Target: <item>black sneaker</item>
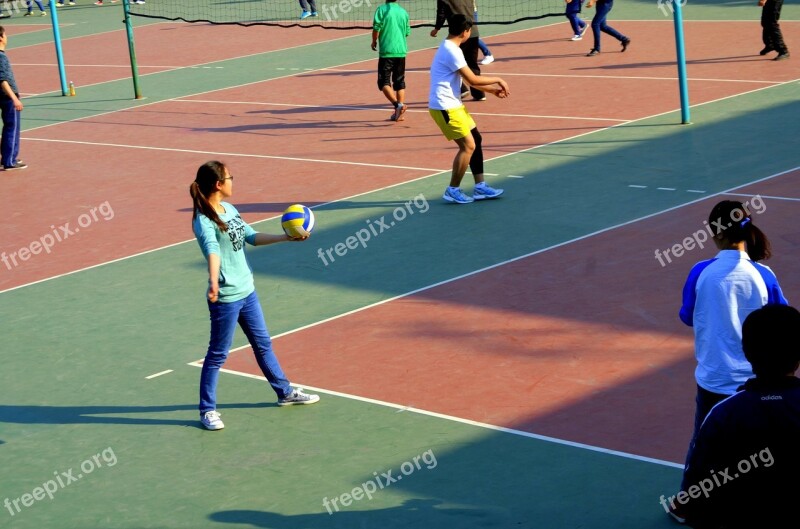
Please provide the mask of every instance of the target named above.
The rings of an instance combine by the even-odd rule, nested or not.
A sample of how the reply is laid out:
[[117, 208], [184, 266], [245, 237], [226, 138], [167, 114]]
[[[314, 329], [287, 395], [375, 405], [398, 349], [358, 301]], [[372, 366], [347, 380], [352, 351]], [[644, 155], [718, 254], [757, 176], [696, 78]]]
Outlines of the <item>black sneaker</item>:
[[596, 49], [593, 49], [585, 56], [589, 57], [597, 55], [601, 52], [600, 51]]
[[27, 168], [27, 164], [20, 162], [18, 162], [12, 166], [7, 166], [3, 168], [7, 171], [12, 170], [23, 169]]
[[763, 56], [775, 50], [769, 46], [765, 46], [759, 53], [759, 55]]
[[621, 52], [625, 52], [631, 41], [631, 39], [627, 38], [621, 42], [622, 46]]
[[784, 52], [782, 52], [777, 55], [773, 60], [777, 61], [784, 60], [790, 58], [790, 55], [788, 51]]

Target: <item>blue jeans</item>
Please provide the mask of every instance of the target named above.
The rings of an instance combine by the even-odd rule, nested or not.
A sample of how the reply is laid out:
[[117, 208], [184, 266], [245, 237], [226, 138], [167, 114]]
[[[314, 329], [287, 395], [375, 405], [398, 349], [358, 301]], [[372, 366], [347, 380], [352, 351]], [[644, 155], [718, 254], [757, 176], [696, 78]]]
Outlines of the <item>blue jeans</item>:
[[35, 2], [41, 12], [45, 10], [43, 5], [41, 1], [39, 0], [28, 0], [26, 3], [28, 10], [28, 12], [32, 12], [33, 8], [33, 3]]
[[242, 300], [229, 303], [208, 303], [210, 313], [211, 329], [209, 347], [202, 367], [200, 383], [200, 400], [199, 409], [201, 414], [216, 409], [216, 390], [220, 369], [227, 358], [237, 323], [241, 327], [253, 349], [257, 363], [280, 399], [292, 393], [291, 385], [286, 378], [272, 349], [271, 341], [257, 295], [255, 291]]
[[569, 21], [574, 35], [580, 35], [582, 29], [587, 25], [579, 16], [581, 9], [581, 0], [572, 0], [566, 7], [566, 17]]
[[16, 164], [20, 148], [21, 114], [15, 107], [12, 99], [4, 97], [0, 99], [0, 112], [3, 122], [2, 135], [0, 139], [0, 148], [1, 160], [3, 167], [11, 167]]
[[606, 18], [613, 6], [613, 0], [599, 0], [596, 4], [596, 12], [591, 23], [594, 39], [594, 49], [600, 52], [600, 37], [601, 31], [610, 35], [621, 42], [628, 40], [625, 36], [606, 24]]

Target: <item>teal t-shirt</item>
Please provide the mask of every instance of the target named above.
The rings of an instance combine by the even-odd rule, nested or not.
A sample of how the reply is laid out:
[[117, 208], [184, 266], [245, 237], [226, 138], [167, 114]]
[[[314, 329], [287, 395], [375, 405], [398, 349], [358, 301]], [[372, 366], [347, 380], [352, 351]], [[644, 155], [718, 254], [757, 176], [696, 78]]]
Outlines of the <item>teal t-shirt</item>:
[[228, 228], [224, 233], [213, 221], [199, 212], [193, 222], [193, 230], [204, 256], [208, 259], [209, 254], [215, 254], [220, 256], [219, 302], [228, 303], [243, 299], [255, 291], [252, 272], [245, 255], [245, 243], [254, 244], [256, 231], [243, 220], [235, 207], [228, 203], [222, 202], [225, 212], [219, 216], [227, 224]]
[[379, 49], [379, 57], [384, 58], [399, 58], [406, 57], [408, 50], [406, 38], [410, 35], [410, 31], [409, 16], [406, 10], [395, 2], [389, 2], [377, 8], [374, 16], [373, 25], [373, 29], [379, 33], [378, 37]]

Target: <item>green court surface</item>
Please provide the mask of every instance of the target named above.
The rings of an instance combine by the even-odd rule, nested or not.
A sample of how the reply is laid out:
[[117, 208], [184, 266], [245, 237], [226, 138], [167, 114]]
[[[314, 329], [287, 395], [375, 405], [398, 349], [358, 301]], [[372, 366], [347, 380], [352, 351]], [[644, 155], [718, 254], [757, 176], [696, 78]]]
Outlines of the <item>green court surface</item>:
[[[158, 69], [141, 77], [146, 100], [132, 101], [132, 82], [120, 71], [79, 87], [78, 98], [60, 97], [55, 70], [40, 74], [37, 66], [20, 66], [15, 73], [52, 77], [52, 90], [25, 99], [23, 150], [29, 170], [2, 176], [15, 203], [0, 251], [11, 252], [105, 199], [118, 212], [106, 230], [89, 231], [14, 269], [0, 265], [0, 526], [17, 529], [406, 528], [666, 529], [673, 526], [658, 501], [679, 486], [682, 454], [693, 416], [692, 349], [681, 349], [681, 363], [667, 352], [650, 374], [677, 373], [673, 383], [687, 388], [684, 402], [662, 402], [657, 386], [644, 405], [675, 408], [676, 422], [638, 431], [635, 451], [540, 434], [525, 427], [540, 399], [580, 420], [594, 396], [560, 400], [536, 391], [535, 374], [515, 371], [515, 364], [493, 348], [491, 326], [481, 331], [500, 374], [531, 378], [530, 389], [510, 399], [476, 376], [464, 379], [464, 389], [481, 388], [484, 408], [519, 408], [516, 422], [500, 425], [465, 418], [481, 413], [436, 386], [453, 374], [447, 357], [476, 336], [461, 335], [482, 322], [453, 321], [454, 333], [431, 336], [428, 362], [411, 363], [408, 347], [428, 352], [416, 329], [398, 329], [393, 357], [363, 355], [333, 387], [316, 387], [314, 376], [343, 368], [341, 359], [324, 353], [330, 343], [354, 345], [375, 329], [392, 329], [393, 320], [375, 318], [373, 330], [355, 327], [291, 349], [281, 347], [283, 335], [301, 339], [306, 329], [410, 298], [421, 305], [448, 305], [427, 292], [434, 284], [469, 290], [469, 282], [524, 258], [587, 243], [586, 267], [596, 260], [615, 260], [631, 279], [630, 300], [607, 310], [624, 312], [610, 323], [597, 314], [609, 337], [641, 329], [685, 340], [690, 333], [675, 322], [657, 322], [647, 306], [679, 303], [680, 282], [693, 261], [710, 256], [699, 253], [662, 273], [652, 268], [626, 269], [626, 262], [653, 261], [652, 255], [626, 255], [626, 239], [611, 247], [591, 247], [596, 237], [648, 219], [671, 219], [699, 200], [704, 211], [724, 193], [759, 193], [761, 184], [784, 190], [768, 204], [790, 204], [786, 219], [764, 214], [763, 224], [777, 232], [775, 268], [790, 301], [797, 299], [800, 277], [792, 271], [800, 243], [791, 226], [797, 218], [798, 138], [800, 134], [800, 69], [790, 60], [776, 65], [781, 73], [692, 106], [692, 125], [680, 125], [676, 92], [655, 111], [635, 111], [649, 97], [647, 84], [608, 87], [585, 78], [575, 115], [588, 114], [594, 93], [615, 92], [606, 101], [627, 113], [618, 121], [546, 141], [535, 135], [566, 125], [535, 121], [506, 121], [481, 108], [490, 182], [507, 189], [502, 200], [463, 208], [446, 206], [440, 199], [453, 149], [417, 114], [395, 135], [353, 109], [319, 117], [317, 123], [349, 124], [342, 146], [323, 134], [325, 126], [299, 125], [303, 113], [288, 114], [287, 128], [229, 130], [201, 138], [182, 106], [190, 96], [231, 97], [230, 109], [203, 108], [209, 129], [230, 127], [262, 107], [238, 108], [240, 94], [252, 86], [251, 102], [263, 100], [298, 105], [304, 98], [291, 91], [298, 69], [336, 76], [332, 81], [305, 76], [309, 104], [334, 106], [363, 98], [365, 106], [381, 106], [373, 81], [337, 69], [375, 68], [367, 32], [314, 34], [315, 43], [281, 46], [282, 39], [303, 30], [238, 28], [224, 38], [247, 40], [247, 31], [270, 37], [274, 50], [257, 47], [210, 62], [165, 56], [174, 35], [222, 35], [220, 28], [173, 25], [136, 19], [139, 60]], [[293, 382], [322, 395], [317, 406], [279, 408], [266, 380], [240, 370], [221, 374], [218, 397], [225, 430], [203, 431], [197, 418], [198, 366], [207, 345], [208, 312], [204, 302], [205, 264], [191, 234], [188, 188], [196, 166], [219, 153], [248, 170], [232, 200], [259, 231], [278, 232], [278, 213], [302, 191], [319, 224], [310, 241], [255, 249], [247, 253], [277, 353]], [[537, 22], [480, 29], [503, 66], [501, 51], [518, 47], [518, 70], [543, 74], [548, 56], [564, 53], [549, 42], [554, 18]], [[60, 9], [66, 49], [78, 54], [124, 36], [119, 7]], [[760, 45], [756, 6], [688, 0], [686, 24], [744, 24], [755, 53]], [[380, 218], [387, 218], [420, 196], [426, 204], [378, 237], [326, 265], [318, 256]], [[646, 42], [648, 23], [668, 24], [654, 1], [617, 4], [609, 22], [638, 29], [634, 38]], [[361, 394], [362, 381], [440, 398], [444, 413]], [[563, 75], [645, 76], [663, 60], [646, 55], [624, 70], [607, 61], [591, 69], [574, 59]], [[538, 90], [538, 78], [515, 78], [522, 101], [513, 109], [531, 116], [560, 96]], [[33, 47], [52, 45], [48, 31], [27, 31], [11, 39], [11, 61]], [[703, 217], [690, 217], [674, 232], [646, 234], [659, 249], [694, 231]], [[374, 162], [358, 137], [405, 159], [408, 172]], [[790, 45], [800, 42], [800, 6], [785, 6], [782, 23]], [[356, 149], [367, 174], [315, 163], [324, 158], [347, 160]], [[409, 39], [412, 55], [429, 58], [434, 41], [422, 29]], [[307, 164], [303, 183], [273, 173], [288, 161]], [[563, 380], [591, 372], [597, 365], [589, 357], [563, 367]], [[534, 301], [517, 312], [533, 321], [556, 315]], [[587, 286], [555, 284], [583, 307], [595, 302], [580, 296]], [[38, 170], [54, 156], [69, 162], [63, 176]], [[670, 437], [669, 456], [652, 457], [648, 447], [662, 436]], [[241, 151], [274, 155], [271, 159], [247, 158], [225, 149], [225, 141], [241, 142]], [[307, 160], [278, 153], [299, 141], [308, 141]], [[525, 279], [540, 273], [533, 264], [524, 276], [507, 277], [536, 300]], [[405, 362], [405, 376], [382, 378], [384, 364]], [[252, 354], [243, 335], [237, 332], [231, 358]], [[618, 413], [624, 422], [642, 402], [620, 402]], [[755, 65], [743, 60], [718, 74], [731, 76]], [[505, 300], [473, 299], [463, 309], [501, 304]], [[156, 124], [174, 115], [175, 131], [163, 133]], [[137, 120], [138, 143], [130, 145], [128, 120]], [[616, 389], [607, 379], [598, 381], [595, 396]], [[542, 352], [535, 340], [521, 345], [532, 358]], [[26, 21], [16, 16], [2, 24], [11, 32]], [[197, 139], [196, 152], [178, 146], [186, 138]], [[431, 143], [442, 150], [427, 159], [424, 153]], [[132, 147], [151, 150], [137, 159]], [[670, 40], [646, 49], [673, 47]], [[311, 379], [292, 379], [299, 369]], [[580, 354], [565, 347], [558, 356]]]

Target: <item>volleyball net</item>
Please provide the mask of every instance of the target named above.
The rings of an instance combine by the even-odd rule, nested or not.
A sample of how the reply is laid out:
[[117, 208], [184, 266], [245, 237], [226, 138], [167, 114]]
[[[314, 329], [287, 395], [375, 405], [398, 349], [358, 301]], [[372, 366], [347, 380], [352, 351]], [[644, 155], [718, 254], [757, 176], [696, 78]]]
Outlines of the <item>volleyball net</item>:
[[[232, 24], [247, 26], [258, 25], [285, 27], [319, 27], [329, 29], [371, 29], [375, 10], [385, 0], [304, 0], [305, 10], [299, 0], [247, 0], [234, 2], [219, 0], [150, 0], [143, 4], [130, 4], [130, 14], [134, 16], [193, 23]], [[477, 0], [478, 21], [481, 25], [494, 24], [506, 25], [553, 16], [565, 16], [565, 0]], [[433, 27], [436, 18], [437, 0], [397, 0], [399, 4], [409, 13], [412, 27]]]

